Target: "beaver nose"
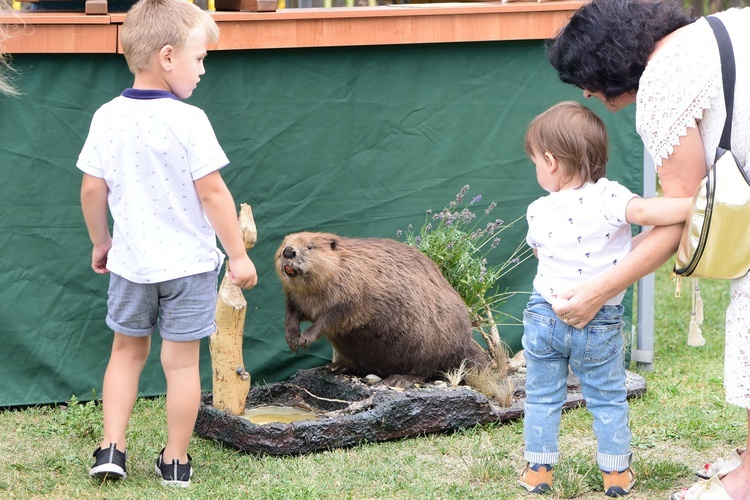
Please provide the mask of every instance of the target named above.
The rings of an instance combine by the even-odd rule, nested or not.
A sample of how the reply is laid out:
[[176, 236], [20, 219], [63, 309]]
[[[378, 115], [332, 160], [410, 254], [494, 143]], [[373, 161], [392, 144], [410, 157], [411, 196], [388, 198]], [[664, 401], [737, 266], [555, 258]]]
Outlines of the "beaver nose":
[[295, 251], [292, 247], [288, 246], [283, 249], [282, 254], [284, 258], [289, 259], [293, 258], [297, 255]]

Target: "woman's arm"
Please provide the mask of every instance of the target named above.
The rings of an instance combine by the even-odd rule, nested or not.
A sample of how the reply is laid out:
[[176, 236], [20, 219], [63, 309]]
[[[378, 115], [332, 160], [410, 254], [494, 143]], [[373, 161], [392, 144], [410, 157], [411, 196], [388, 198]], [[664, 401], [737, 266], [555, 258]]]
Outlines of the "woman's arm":
[[[639, 279], [655, 271], [675, 253], [681, 236], [683, 224], [656, 227], [640, 239], [638, 245], [623, 259], [603, 274], [577, 286], [560, 295], [561, 301], [556, 303], [553, 308], [558, 316], [567, 319], [568, 324], [580, 328], [588, 324], [605, 303]], [[664, 159], [659, 170], [660, 183], [665, 196], [679, 198], [692, 196], [699, 182], [706, 173], [706, 167], [702, 140], [697, 127], [691, 127], [668, 158]]]

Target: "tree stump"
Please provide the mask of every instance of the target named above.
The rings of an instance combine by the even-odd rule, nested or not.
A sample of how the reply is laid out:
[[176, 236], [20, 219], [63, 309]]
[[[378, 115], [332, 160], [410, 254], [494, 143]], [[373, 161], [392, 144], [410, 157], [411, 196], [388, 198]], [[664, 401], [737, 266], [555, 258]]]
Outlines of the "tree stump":
[[[243, 359], [243, 338], [247, 304], [241, 289], [230, 281], [228, 263], [219, 289], [215, 316], [217, 327], [216, 332], [208, 338], [212, 364], [213, 384], [213, 404], [218, 409], [237, 416], [244, 415], [245, 405], [251, 382], [249, 373], [245, 369]], [[252, 248], [257, 241], [257, 232], [250, 205], [242, 204], [240, 209], [239, 222], [246, 250]]]

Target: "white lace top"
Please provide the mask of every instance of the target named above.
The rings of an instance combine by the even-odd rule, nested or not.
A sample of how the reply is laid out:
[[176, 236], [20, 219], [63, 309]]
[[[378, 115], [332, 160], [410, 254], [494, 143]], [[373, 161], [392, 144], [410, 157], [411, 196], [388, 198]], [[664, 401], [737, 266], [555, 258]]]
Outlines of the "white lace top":
[[[689, 34], [661, 48], [649, 63], [641, 78], [637, 96], [636, 127], [647, 149], [653, 157], [657, 167], [669, 156], [689, 127], [698, 126], [704, 145], [706, 164], [712, 165], [726, 117], [718, 47], [712, 29], [704, 18], [685, 28]], [[730, 289], [731, 298], [726, 317], [725, 342], [725, 385], [727, 402], [750, 410], [750, 274], [732, 281]], [[731, 150], [750, 174], [750, 75], [750, 8], [732, 9], [717, 15], [727, 28], [732, 41], [736, 66], [736, 81], [732, 128]], [[750, 230], [750, 220], [747, 226], [737, 230]], [[741, 252], [748, 249], [736, 249]]]
[[[657, 167], [661, 166], [663, 159], [669, 156], [689, 127], [694, 127], [697, 123], [703, 140], [707, 165], [712, 164], [726, 117], [718, 48], [713, 32], [705, 19], [700, 19], [685, 28], [689, 33], [662, 48], [649, 62], [639, 82], [636, 112], [636, 128]], [[737, 72], [731, 149], [741, 162], [746, 163], [750, 152], [750, 56], [745, 52], [750, 46], [750, 8], [728, 10], [717, 15], [728, 29], [734, 48]]]

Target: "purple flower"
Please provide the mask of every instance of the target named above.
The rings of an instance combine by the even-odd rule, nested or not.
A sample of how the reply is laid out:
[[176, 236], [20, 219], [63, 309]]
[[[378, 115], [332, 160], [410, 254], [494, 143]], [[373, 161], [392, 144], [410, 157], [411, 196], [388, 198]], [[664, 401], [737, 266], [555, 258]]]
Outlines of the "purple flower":
[[462, 223], [467, 223], [474, 219], [476, 216], [475, 214], [471, 212], [468, 208], [464, 208], [460, 213], [456, 214], [456, 217], [460, 218], [460, 219]]
[[460, 192], [456, 195], [456, 201], [458, 205], [462, 202], [465, 195], [468, 190], [470, 189], [468, 184], [464, 185]]

